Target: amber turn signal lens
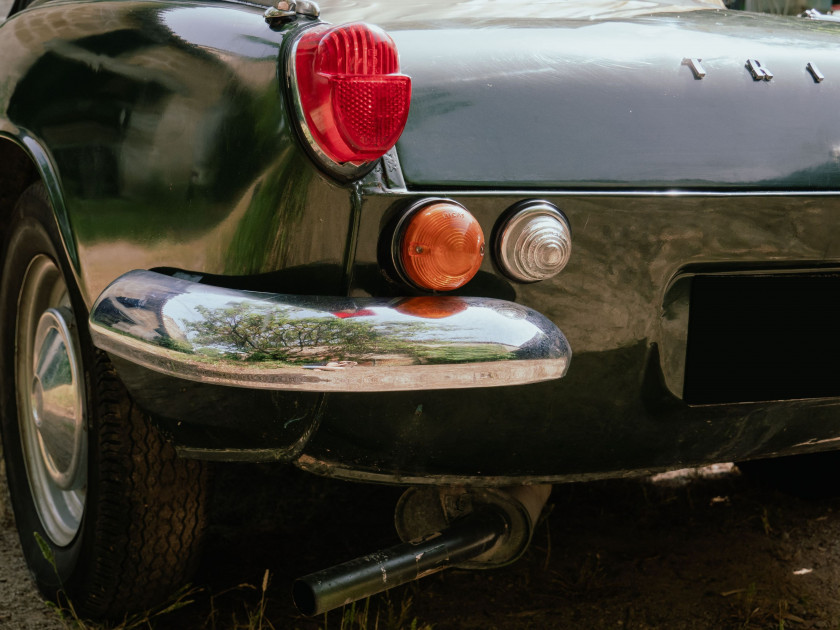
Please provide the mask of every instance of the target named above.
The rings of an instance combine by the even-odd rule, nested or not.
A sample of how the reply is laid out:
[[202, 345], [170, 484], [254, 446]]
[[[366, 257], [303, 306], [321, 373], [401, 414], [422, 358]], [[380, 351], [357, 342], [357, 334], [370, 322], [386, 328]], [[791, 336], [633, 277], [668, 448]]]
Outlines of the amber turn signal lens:
[[460, 204], [447, 201], [436, 201], [417, 210], [406, 220], [405, 227], [401, 230], [397, 245], [399, 262], [406, 277], [418, 287], [429, 290], [446, 291], [457, 289], [467, 283], [478, 271], [484, 256], [484, 237], [480, 226], [475, 218]]

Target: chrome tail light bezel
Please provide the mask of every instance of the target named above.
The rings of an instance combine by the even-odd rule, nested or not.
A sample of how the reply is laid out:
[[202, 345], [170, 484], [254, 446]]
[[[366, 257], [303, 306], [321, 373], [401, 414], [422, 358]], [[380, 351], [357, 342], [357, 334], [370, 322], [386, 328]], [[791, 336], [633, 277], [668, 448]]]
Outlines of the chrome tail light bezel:
[[[325, 34], [331, 30], [347, 25], [334, 25], [324, 22], [315, 22], [301, 29], [296, 35], [288, 50], [285, 60], [285, 77], [287, 92], [289, 96], [293, 124], [306, 150], [321, 168], [331, 175], [343, 181], [352, 181], [364, 176], [389, 152], [394, 150], [395, 143], [378, 158], [343, 162], [335, 160], [323, 149], [308, 122], [301, 92], [297, 62], [300, 45], [306, 35], [314, 29], [323, 30]], [[396, 69], [399, 73], [399, 64]], [[410, 108], [410, 95], [408, 106]]]

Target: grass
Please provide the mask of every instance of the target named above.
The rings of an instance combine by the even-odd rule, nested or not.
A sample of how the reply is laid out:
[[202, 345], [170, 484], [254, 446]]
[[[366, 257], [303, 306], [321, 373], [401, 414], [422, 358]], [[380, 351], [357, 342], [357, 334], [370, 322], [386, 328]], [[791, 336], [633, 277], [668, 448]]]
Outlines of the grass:
[[47, 602], [47, 606], [56, 612], [64, 627], [68, 630], [137, 630], [147, 628], [154, 628], [156, 621], [194, 602], [194, 596], [202, 590], [188, 585], [177, 592], [166, 602], [155, 608], [139, 613], [127, 616], [123, 621], [109, 624], [102, 624], [82, 619], [77, 613], [72, 602], [64, 593], [60, 592], [57, 602]]
[[[420, 622], [412, 613], [412, 607], [413, 601], [411, 595], [404, 595], [397, 605], [387, 592], [384, 596], [375, 598], [378, 603], [371, 608], [371, 598], [350, 604], [342, 609], [337, 630], [433, 630], [433, 625]], [[323, 626], [319, 630], [331, 630], [336, 627], [330, 624], [329, 614], [325, 614]]]
[[[194, 587], [178, 593], [161, 606], [106, 624], [85, 620], [66, 594], [59, 594], [58, 601], [50, 606], [66, 630], [337, 630], [432, 630], [427, 614], [418, 611], [415, 603], [417, 588], [405, 586], [314, 618], [305, 618], [294, 610], [289, 594], [292, 576], [285, 570], [275, 571], [274, 566], [289, 566], [289, 556], [304, 546], [311, 548], [322, 541], [321, 533], [312, 540], [301, 534], [287, 550], [285, 541], [290, 531], [308, 530], [309, 520], [321, 522], [319, 508], [325, 504], [347, 511], [347, 505], [364, 502], [379, 521], [392, 514], [393, 492], [372, 492], [371, 488], [328, 482], [284, 467], [232, 466], [217, 478], [219, 503], [211, 505], [216, 532], [208, 538], [207, 556], [215, 559], [200, 569], [202, 589]], [[297, 495], [290, 492], [281, 513], [270, 501], [279, 486], [299, 488]], [[231, 501], [246, 481], [257, 488], [248, 500], [231, 507]], [[252, 514], [250, 534], [245, 541], [240, 531], [242, 513]], [[41, 554], [56, 568], [49, 544], [40, 539]], [[328, 534], [331, 540], [339, 539], [342, 527]], [[297, 514], [297, 519], [286, 521], [280, 516], [286, 513]], [[364, 539], [357, 543], [363, 548], [372, 547]], [[254, 547], [261, 549], [250, 557], [247, 552]], [[355, 528], [359, 524], [352, 521], [342, 526]], [[378, 541], [381, 535], [376, 531], [371, 537]], [[370, 517], [366, 516], [358, 521], [365, 524]], [[389, 531], [386, 521], [381, 529]], [[264, 531], [272, 534], [263, 538]]]
[[[347, 484], [267, 467], [244, 467], [223, 481], [235, 492], [245, 479], [266, 492], [256, 492], [253, 504], [221, 505], [215, 517], [219, 528], [201, 575], [209, 585], [190, 605], [167, 615], [146, 614], [146, 625], [120, 626], [161, 630], [422, 630], [450, 628], [497, 628], [507, 630], [610, 628], [645, 630], [656, 628], [743, 630], [795, 630], [812, 626], [840, 630], [834, 565], [827, 558], [837, 552], [838, 504], [814, 504], [759, 490], [737, 474], [691, 480], [691, 502], [686, 487], [675, 481], [641, 485], [631, 480], [556, 487], [549, 513], [536, 532], [530, 552], [514, 566], [490, 572], [448, 571], [314, 618], [305, 618], [293, 611], [288, 593], [291, 583], [290, 567], [322, 566], [352, 549], [372, 549], [390, 530], [384, 521], [391, 513], [393, 493], [388, 489]], [[247, 541], [238, 532], [243, 512], [251, 515]], [[105, 626], [65, 624], [74, 630], [99, 630]], [[288, 489], [282, 502], [270, 503], [278, 488]], [[814, 567], [813, 574], [793, 575], [796, 568]], [[322, 505], [343, 518], [323, 518]], [[243, 555], [256, 546], [252, 557]], [[731, 501], [714, 500], [727, 495]]]
[[[127, 616], [119, 623], [99, 623], [84, 619], [78, 613], [71, 599], [63, 589], [59, 590], [55, 602], [47, 601], [46, 605], [56, 613], [66, 630], [136, 630], [145, 628], [154, 629], [156, 621], [195, 603], [195, 596], [202, 592], [201, 588], [185, 585], [159, 606]], [[265, 618], [265, 596], [270, 580], [270, 572], [266, 570], [263, 578], [259, 604], [256, 610], [248, 611], [246, 625], [238, 624], [224, 627], [232, 630], [274, 630], [273, 626]], [[41, 535], [35, 532], [33, 534], [43, 556], [59, 576], [53, 551]], [[211, 614], [209, 619], [213, 621], [212, 629], [216, 627], [211, 598]], [[249, 585], [240, 585], [240, 587], [252, 587]]]
[[[216, 594], [210, 595], [209, 600], [209, 609], [202, 627], [214, 630], [275, 630], [275, 627], [267, 617], [266, 613], [267, 599], [266, 595], [271, 579], [271, 574], [269, 570], [265, 570], [260, 588], [245, 582]], [[243, 593], [249, 591], [259, 591], [260, 597], [258, 602], [253, 605], [246, 605], [241, 614], [233, 612], [229, 619], [223, 618], [221, 613], [216, 606], [217, 599], [233, 592]], [[195, 615], [200, 618], [201, 613]]]
[[[186, 585], [171, 596], [167, 601], [156, 607], [141, 613], [127, 616], [123, 621], [116, 624], [99, 624], [82, 619], [78, 613], [72, 601], [63, 589], [59, 590], [56, 602], [47, 601], [46, 605], [56, 613], [64, 626], [68, 630], [133, 630], [143, 628], [153, 628], [153, 620], [170, 614], [193, 603], [194, 596], [202, 590]], [[57, 576], [59, 575], [53, 551], [49, 545], [39, 533], [34, 531], [33, 535], [43, 556], [48, 562]], [[266, 580], [269, 575], [266, 571]]]
[[748, 587], [720, 594], [725, 597], [732, 597], [730, 617], [734, 627], [746, 630], [770, 628], [780, 630], [799, 627], [807, 622], [804, 619], [792, 613], [790, 603], [785, 599], [773, 599], [762, 595], [761, 590], [754, 583], [750, 583]]
[[[101, 623], [81, 618], [70, 600], [64, 592], [59, 592], [58, 601], [45, 603], [57, 615], [66, 630], [154, 630], [158, 628], [199, 628], [211, 630], [279, 630], [269, 617], [267, 592], [271, 582], [271, 573], [266, 569], [260, 586], [244, 583], [209, 596], [206, 607], [197, 603], [197, 596], [204, 592], [202, 588], [186, 586], [158, 607], [128, 616], [120, 622], [110, 623]], [[407, 589], [400, 600], [393, 599], [389, 593], [353, 603], [341, 609], [324, 614], [321, 622], [314, 621], [319, 630], [434, 630], [431, 624], [421, 622], [413, 612], [413, 600]], [[232, 610], [228, 604], [221, 608], [217, 607], [217, 600], [233, 593], [242, 593], [242, 605], [238, 611]], [[183, 613], [175, 620], [171, 615], [189, 606], [193, 606], [193, 613], [186, 622]], [[48, 560], [52, 562], [50, 550], [40, 539], [39, 544]], [[249, 601], [248, 592], [259, 592], [259, 599], [255, 602]]]
[[[196, 587], [186, 586], [172, 596], [169, 600], [158, 607], [128, 616], [120, 622], [102, 623], [81, 618], [77, 613], [72, 602], [64, 593], [59, 593], [58, 602], [46, 602], [47, 606], [55, 612], [66, 630], [139, 630], [144, 629], [153, 630], [161, 625], [168, 626], [168, 617], [176, 611], [195, 604], [195, 596], [201, 593], [202, 589]], [[211, 604], [210, 611], [196, 611], [197, 620], [205, 617], [201, 627], [216, 630], [277, 630], [265, 615], [265, 590], [261, 590], [260, 602], [253, 608], [246, 608], [244, 616], [233, 614], [230, 619], [221, 619], [219, 613]], [[256, 588], [251, 585], [241, 585], [237, 588]], [[266, 570], [266, 580], [270, 574]], [[267, 581], [263, 583], [267, 589]]]

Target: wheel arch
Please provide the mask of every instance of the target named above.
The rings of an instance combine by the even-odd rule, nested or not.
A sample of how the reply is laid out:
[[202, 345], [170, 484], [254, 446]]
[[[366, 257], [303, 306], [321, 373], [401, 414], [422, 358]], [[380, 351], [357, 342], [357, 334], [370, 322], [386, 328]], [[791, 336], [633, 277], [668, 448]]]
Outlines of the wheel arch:
[[5, 233], [12, 213], [19, 198], [28, 187], [39, 180], [43, 182], [53, 211], [61, 239], [61, 247], [71, 266], [78, 282], [79, 268], [77, 250], [63, 196], [58, 172], [46, 149], [34, 138], [25, 134], [18, 136], [0, 133], [0, 163], [3, 167], [0, 171], [0, 233]]
[[[0, 433], [13, 513], [24, 556], [42, 594], [56, 601], [71, 599], [80, 616], [116, 619], [157, 605], [189, 579], [198, 557], [205, 524], [207, 469], [191, 460], [179, 460], [173, 447], [153, 427], [150, 420], [129, 397], [104, 352], [96, 349], [82, 332], [86, 315], [79, 295], [74, 298], [69, 266], [64, 262], [55, 210], [34, 163], [35, 181], [19, 197], [15, 210], [6, 215], [8, 235], [0, 282], [0, 357], [3, 377], [0, 381]], [[44, 344], [45, 321], [60, 341]], [[67, 421], [76, 426], [72, 446], [67, 447]], [[64, 405], [68, 385], [77, 404]], [[63, 397], [46, 404], [45, 394]], [[52, 424], [53, 430], [42, 432], [44, 421]], [[63, 369], [68, 360], [77, 369]], [[25, 160], [15, 163], [26, 171]], [[78, 335], [72, 333], [74, 319]]]

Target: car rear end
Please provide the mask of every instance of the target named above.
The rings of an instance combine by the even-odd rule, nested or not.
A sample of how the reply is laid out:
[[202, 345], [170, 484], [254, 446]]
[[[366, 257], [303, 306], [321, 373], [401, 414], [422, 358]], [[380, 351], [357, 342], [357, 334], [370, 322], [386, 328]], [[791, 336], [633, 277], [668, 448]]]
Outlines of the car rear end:
[[[352, 263], [351, 295], [438, 295], [401, 274], [393, 224], [418, 206], [443, 198], [464, 207], [478, 222], [486, 239], [485, 256], [473, 280], [445, 295], [483, 295], [523, 304], [548, 317], [565, 333], [575, 357], [562, 380], [493, 390], [331, 395], [320, 428], [297, 462], [308, 470], [359, 479], [498, 484], [505, 481], [581, 479], [829, 448], [839, 429], [834, 400], [839, 392], [835, 372], [838, 251], [833, 229], [839, 213], [840, 139], [831, 113], [840, 93], [826, 78], [837, 74], [837, 27], [809, 21], [711, 10], [600, 19], [485, 18], [477, 30], [455, 10], [425, 19], [406, 17], [386, 25], [400, 52], [401, 70], [412, 78], [411, 112], [395, 152], [362, 181], [357, 243]], [[511, 216], [534, 204], [550, 209], [568, 223], [570, 260], [549, 278], [524, 280], [500, 243]]]

